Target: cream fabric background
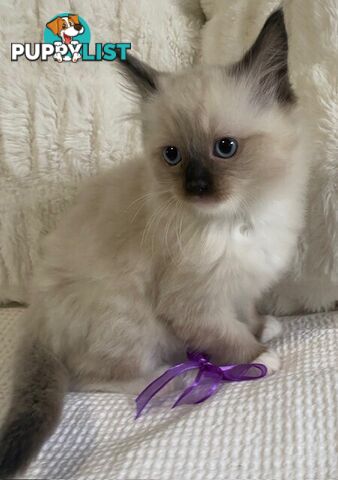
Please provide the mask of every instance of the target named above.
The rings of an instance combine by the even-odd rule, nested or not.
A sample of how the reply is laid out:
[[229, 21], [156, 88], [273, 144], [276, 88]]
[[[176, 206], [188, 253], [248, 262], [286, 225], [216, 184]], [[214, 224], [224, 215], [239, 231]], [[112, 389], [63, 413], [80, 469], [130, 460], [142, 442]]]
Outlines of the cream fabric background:
[[71, 201], [81, 179], [110, 167], [140, 151], [139, 125], [134, 121], [126, 121], [125, 115], [135, 108], [120, 87], [121, 78], [115, 66], [108, 62], [79, 62], [75, 64], [59, 64], [51, 60], [47, 62], [30, 62], [24, 59], [14, 62], [10, 61], [10, 42], [42, 42], [45, 23], [54, 15], [67, 11], [80, 14], [88, 23], [92, 34], [91, 42], [132, 42], [132, 52], [160, 69], [171, 70], [193, 63], [199, 47], [200, 32], [203, 18], [198, 5], [197, 9], [184, 7], [184, 2], [140, 0], [62, 0], [55, 2], [44, 0], [12, 0], [0, 0], [0, 53], [1, 57], [0, 86], [0, 302], [27, 300], [31, 273], [38, 256], [40, 238], [55, 225], [58, 216]]

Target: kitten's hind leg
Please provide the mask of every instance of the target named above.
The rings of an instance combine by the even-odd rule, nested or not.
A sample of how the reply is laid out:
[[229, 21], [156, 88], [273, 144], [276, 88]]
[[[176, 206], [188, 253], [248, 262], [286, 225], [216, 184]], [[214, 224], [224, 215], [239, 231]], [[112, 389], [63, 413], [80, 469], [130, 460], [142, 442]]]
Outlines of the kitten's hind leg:
[[[171, 366], [167, 365], [163, 365], [163, 366], [155, 370], [147, 375], [142, 377], [123, 380], [83, 380], [79, 383], [73, 386], [72, 390], [79, 392], [92, 392], [115, 393], [121, 393], [137, 395], [147, 386], [153, 381], [164, 373]], [[171, 391], [175, 391], [180, 388], [181, 385], [176, 380], [168, 384], [165, 388], [165, 393], [170, 393]]]

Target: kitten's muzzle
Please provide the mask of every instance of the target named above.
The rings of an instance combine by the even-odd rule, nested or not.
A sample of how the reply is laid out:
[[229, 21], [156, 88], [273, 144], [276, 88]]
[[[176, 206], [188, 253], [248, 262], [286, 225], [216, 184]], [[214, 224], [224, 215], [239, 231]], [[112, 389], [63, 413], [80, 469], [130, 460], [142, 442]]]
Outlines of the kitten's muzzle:
[[199, 161], [193, 161], [188, 164], [185, 174], [185, 190], [188, 195], [192, 195], [201, 197], [212, 193], [213, 188], [211, 176], [209, 172]]

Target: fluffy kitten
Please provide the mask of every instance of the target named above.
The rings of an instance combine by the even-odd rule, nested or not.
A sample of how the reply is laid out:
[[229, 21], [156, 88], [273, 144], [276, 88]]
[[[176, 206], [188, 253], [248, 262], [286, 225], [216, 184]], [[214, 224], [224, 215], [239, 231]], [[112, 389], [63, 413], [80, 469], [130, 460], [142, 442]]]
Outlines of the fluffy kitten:
[[282, 11], [277, 11], [268, 19], [254, 45], [238, 64], [230, 66], [199, 66], [177, 74], [159, 73], [132, 57], [119, 65], [125, 75], [131, 79], [143, 98], [142, 113], [144, 156], [120, 166], [88, 183], [77, 203], [46, 241], [43, 259], [36, 276], [35, 298], [28, 312], [27, 329], [20, 351], [18, 370], [11, 407], [2, 430], [0, 445], [0, 475], [10, 475], [26, 466], [56, 425], [61, 413], [63, 396], [68, 388], [138, 391], [168, 364], [183, 358], [186, 347], [208, 352], [217, 363], [264, 361], [272, 371], [278, 368], [278, 360], [260, 340], [263, 324], [255, 309], [255, 302], [284, 272], [293, 253], [302, 224], [304, 194], [307, 172], [302, 129], [299, 122], [296, 101], [287, 77], [287, 40]]

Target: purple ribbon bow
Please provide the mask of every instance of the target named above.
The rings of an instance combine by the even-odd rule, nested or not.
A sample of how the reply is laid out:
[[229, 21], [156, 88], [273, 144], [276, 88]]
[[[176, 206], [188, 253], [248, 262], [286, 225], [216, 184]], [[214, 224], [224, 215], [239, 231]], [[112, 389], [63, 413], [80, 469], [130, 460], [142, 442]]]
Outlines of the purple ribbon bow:
[[208, 356], [202, 353], [187, 351], [187, 361], [170, 368], [146, 387], [136, 398], [136, 418], [138, 418], [145, 407], [154, 396], [167, 384], [176, 377], [192, 370], [198, 369], [197, 374], [192, 384], [186, 388], [175, 402], [172, 408], [184, 404], [197, 404], [203, 402], [215, 393], [218, 389], [222, 382], [231, 382], [253, 380], [264, 377], [267, 373], [267, 369], [265, 365], [256, 363], [246, 364], [236, 364], [220, 366], [211, 363]]

